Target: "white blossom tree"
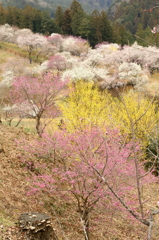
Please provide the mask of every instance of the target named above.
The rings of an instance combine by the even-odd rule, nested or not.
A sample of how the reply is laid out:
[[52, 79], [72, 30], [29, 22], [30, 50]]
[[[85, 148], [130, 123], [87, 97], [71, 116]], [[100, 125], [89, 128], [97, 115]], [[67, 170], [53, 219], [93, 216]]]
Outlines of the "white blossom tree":
[[31, 33], [27, 35], [25, 33], [24, 35], [22, 34], [17, 37], [17, 43], [19, 47], [23, 47], [27, 50], [28, 54], [28, 57], [31, 64], [32, 62], [32, 55], [33, 51], [37, 50], [37, 53], [41, 52], [41, 48], [45, 48], [46, 45], [47, 47], [47, 39], [43, 36], [39, 34], [35, 34], [31, 32]]
[[69, 36], [65, 38], [64, 37], [62, 44], [63, 51], [69, 52], [73, 55], [78, 56], [80, 56], [80, 54], [88, 51], [89, 47], [89, 46], [88, 42], [84, 39], [83, 39], [79, 37]]
[[0, 41], [5, 42], [14, 42], [14, 32], [15, 32], [13, 28], [8, 24], [4, 24], [6, 25], [1, 25], [0, 28]]

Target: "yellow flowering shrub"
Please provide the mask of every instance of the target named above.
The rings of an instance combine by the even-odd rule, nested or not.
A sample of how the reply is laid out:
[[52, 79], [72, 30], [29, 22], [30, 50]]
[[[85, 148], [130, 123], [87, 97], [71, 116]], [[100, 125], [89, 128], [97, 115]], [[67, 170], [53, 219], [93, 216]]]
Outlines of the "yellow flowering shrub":
[[70, 89], [71, 91], [69, 95], [65, 100], [59, 102], [59, 106], [62, 112], [64, 122], [67, 129], [72, 130], [78, 128], [82, 128], [88, 126], [97, 125], [103, 127], [107, 126], [113, 128], [119, 128], [122, 134], [127, 133], [131, 139], [132, 136], [132, 131], [134, 131], [135, 136], [140, 139], [141, 139], [145, 146], [147, 143], [147, 138], [157, 124], [159, 115], [156, 102], [151, 103], [151, 100], [145, 97], [140, 93], [132, 92], [122, 93], [119, 98], [113, 96], [107, 92], [101, 93], [98, 88], [92, 82], [87, 82], [79, 81], [74, 85], [70, 85]]
[[146, 144], [148, 135], [152, 132], [155, 126], [157, 126], [158, 122], [159, 113], [158, 112], [158, 107], [156, 102], [150, 102], [152, 101], [148, 98], [147, 98], [140, 93], [130, 91], [127, 93], [121, 94], [121, 95], [116, 102], [113, 102], [112, 111], [112, 119], [114, 123], [114, 126], [120, 128], [121, 132], [130, 134], [131, 137], [132, 135], [133, 130], [135, 135], [135, 136], [140, 139]]
[[110, 106], [112, 103], [112, 95], [107, 92], [106, 96], [100, 92], [97, 86], [95, 86], [93, 82], [88, 82], [78, 81], [74, 85], [70, 85], [70, 88], [71, 92], [67, 98], [63, 101], [59, 102], [59, 106], [62, 112], [64, 120], [68, 129], [82, 128], [86, 126], [91, 126], [92, 124], [99, 125], [103, 124], [110, 114], [110, 110], [111, 110]]

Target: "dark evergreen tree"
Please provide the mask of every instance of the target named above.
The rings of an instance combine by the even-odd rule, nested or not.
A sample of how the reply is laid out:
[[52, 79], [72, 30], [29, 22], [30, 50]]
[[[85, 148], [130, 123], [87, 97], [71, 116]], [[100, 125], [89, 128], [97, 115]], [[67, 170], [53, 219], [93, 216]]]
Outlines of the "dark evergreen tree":
[[139, 45], [147, 46], [147, 44], [148, 43], [144, 42], [145, 38], [145, 31], [143, 29], [143, 25], [140, 23], [138, 26], [136, 33], [136, 35], [139, 37], [136, 38], [136, 42], [137, 41]]
[[40, 33], [42, 28], [42, 23], [41, 25], [42, 21], [42, 12], [38, 10], [36, 10], [34, 11], [33, 24], [33, 32], [37, 32]]
[[24, 26], [23, 24], [22, 28], [28, 28], [32, 30], [33, 32], [33, 24], [34, 12], [32, 7], [28, 5], [28, 6], [25, 7], [23, 11], [23, 17], [24, 17], [23, 22]]
[[61, 28], [63, 23], [63, 11], [61, 6], [58, 6], [55, 13], [55, 19], [54, 17], [55, 21], [55, 22], [59, 28]]
[[75, 14], [79, 11], [83, 11], [83, 9], [81, 5], [78, 1], [74, 0], [72, 1], [74, 2], [72, 2], [70, 7], [71, 19], [73, 18]]
[[90, 16], [86, 15], [82, 20], [82, 21], [79, 28], [79, 33], [81, 37], [87, 39], [89, 42], [89, 38], [91, 31]]
[[100, 18], [101, 23], [101, 27], [102, 41], [106, 41], [111, 42], [113, 41], [113, 32], [112, 28], [110, 24], [110, 22], [107, 17], [107, 15], [105, 11], [102, 11], [101, 14], [101, 20]]
[[135, 37], [131, 34], [129, 30], [126, 30], [124, 26], [117, 23], [116, 23], [112, 25], [114, 38], [113, 42], [116, 43], [120, 44], [122, 48], [125, 45], [130, 45], [134, 43], [135, 39]]
[[92, 13], [90, 22], [91, 30], [89, 38], [91, 46], [95, 46], [97, 43], [101, 43], [102, 41], [102, 36], [101, 27], [102, 29], [101, 14], [98, 12], [100, 11], [94, 10], [96, 11], [92, 11], [94, 12]]
[[52, 33], [61, 33], [61, 29], [57, 26], [54, 20], [54, 19], [51, 18], [47, 12], [43, 12], [45, 13], [42, 13], [41, 26], [41, 30], [40, 32], [46, 35], [48, 35]]
[[8, 6], [6, 10], [5, 19], [6, 23], [8, 23], [8, 24], [12, 25], [13, 21], [12, 12], [12, 7]]
[[20, 17], [20, 13], [21, 15], [20, 10], [20, 9], [16, 7], [13, 7], [11, 11], [12, 11], [12, 25], [17, 26], [19, 25]]
[[63, 17], [62, 30], [64, 34], [72, 35], [71, 22], [71, 13], [70, 9], [66, 9], [63, 15]]
[[71, 27], [73, 35], [77, 36], [81, 34], [79, 32], [80, 26], [85, 15], [86, 14], [82, 11], [84, 10], [78, 9], [77, 12], [75, 12], [71, 20]]
[[0, 2], [0, 24], [2, 25], [6, 22], [5, 17], [6, 17], [5, 14], [5, 10]]

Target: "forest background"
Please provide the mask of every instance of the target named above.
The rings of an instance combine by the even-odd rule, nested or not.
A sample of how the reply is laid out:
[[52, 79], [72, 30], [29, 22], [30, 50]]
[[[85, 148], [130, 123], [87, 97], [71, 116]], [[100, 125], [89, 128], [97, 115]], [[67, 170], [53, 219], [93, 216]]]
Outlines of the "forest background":
[[114, 2], [109, 8], [102, 8], [105, 10], [94, 10], [90, 13], [84, 11], [82, 5], [82, 4], [75, 0], [66, 8], [59, 6], [51, 11], [42, 11], [32, 7], [29, 5], [26, 6], [20, 5], [9, 6], [4, 7], [3, 2], [0, 7], [0, 24], [7, 23], [22, 28], [30, 28], [32, 31], [48, 35], [54, 32], [66, 35], [80, 36], [83, 38], [88, 40], [91, 46], [93, 46], [104, 41], [115, 42], [122, 45], [127, 44], [132, 44], [136, 40], [140, 45], [147, 46], [153, 44], [158, 45], [158, 33], [152, 36], [151, 29], [158, 24], [159, 7], [158, 8], [155, 0], [151, 1], [132, 0], [128, 2], [124, 1], [118, 2]]

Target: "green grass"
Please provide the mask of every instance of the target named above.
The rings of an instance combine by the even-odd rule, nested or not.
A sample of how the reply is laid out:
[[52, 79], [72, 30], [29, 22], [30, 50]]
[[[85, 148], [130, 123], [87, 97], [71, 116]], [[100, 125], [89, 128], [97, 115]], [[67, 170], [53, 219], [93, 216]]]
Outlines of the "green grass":
[[[24, 132], [28, 133], [32, 133], [35, 134], [36, 132], [35, 123], [35, 119], [23, 119], [18, 126], [18, 128], [22, 128]], [[14, 127], [16, 126], [19, 120], [20, 119], [16, 118], [11, 121], [11, 126]], [[6, 120], [2, 118], [2, 120], [3, 124], [8, 126], [9, 124], [10, 123]]]
[[[1, 46], [3, 51], [5, 47], [9, 52], [9, 50], [14, 51], [14, 52], [22, 55], [22, 57], [28, 58], [28, 54], [27, 50], [23, 48], [19, 48], [18, 45], [14, 44], [15, 43], [0, 42], [0, 48]], [[39, 55], [38, 62], [43, 62], [43, 61], [48, 59], [47, 57], [43, 55]], [[33, 51], [32, 56], [33, 61], [36, 61], [37, 59], [36, 57], [37, 51]], [[15, 55], [17, 55], [12, 52], [10, 53]]]
[[23, 49], [18, 47], [16, 44], [4, 42], [0, 42], [0, 46], [4, 47], [8, 49], [14, 50], [19, 53], [27, 54], [27, 51]]
[[0, 225], [9, 226], [13, 225], [13, 223], [10, 218], [6, 217], [5, 216], [1, 214], [0, 217]]
[[[23, 119], [18, 126], [18, 128], [22, 128], [25, 133], [30, 133], [35, 134], [37, 133], [36, 128], [36, 123], [35, 119]], [[59, 122], [60, 124], [61, 117], [57, 117], [51, 121], [46, 127], [46, 131], [51, 134], [54, 130], [57, 130], [58, 126]], [[11, 125], [13, 127], [15, 127], [19, 120], [20, 119], [16, 118], [12, 120]], [[8, 126], [9, 124], [7, 120], [6, 122], [6, 120], [2, 118], [1, 121], [2, 119], [3, 124]], [[43, 123], [43, 118], [42, 121]], [[49, 119], [48, 120], [49, 122]]]
[[0, 49], [0, 64], [1, 64], [7, 61], [7, 59], [11, 57], [11, 54], [9, 52], [1, 51]]

